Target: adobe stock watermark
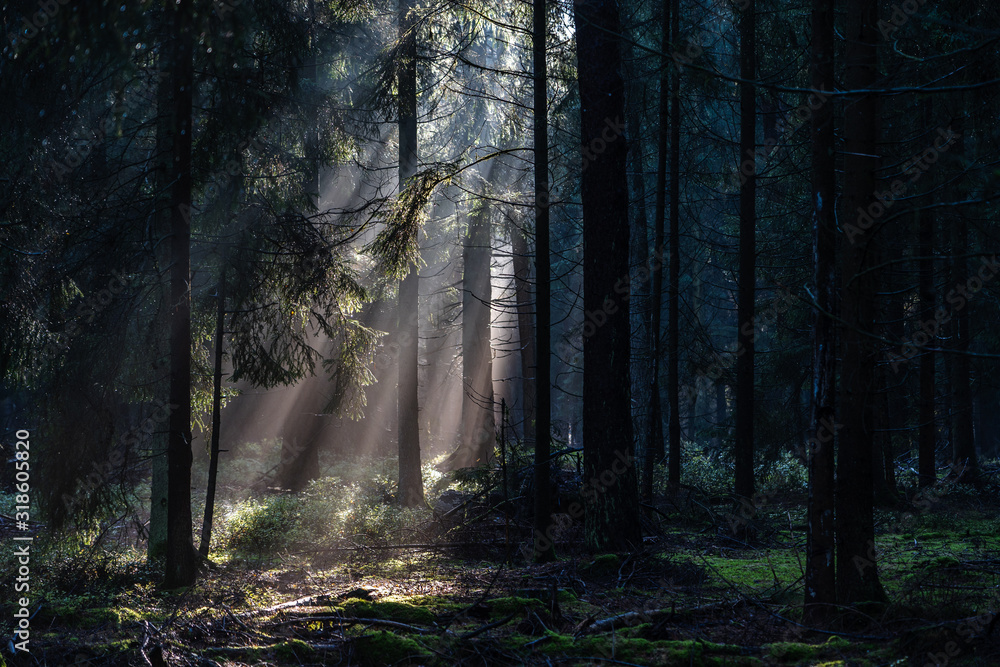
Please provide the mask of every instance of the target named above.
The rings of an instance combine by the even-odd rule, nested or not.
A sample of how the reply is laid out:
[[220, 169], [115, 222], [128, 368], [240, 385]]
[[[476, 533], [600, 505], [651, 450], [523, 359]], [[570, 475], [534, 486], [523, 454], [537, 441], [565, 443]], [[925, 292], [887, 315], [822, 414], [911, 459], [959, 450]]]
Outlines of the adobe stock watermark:
[[844, 425], [836, 422], [832, 422], [827, 418], [822, 418], [814, 434], [807, 439], [804, 445], [800, 445], [793, 450], [793, 454], [801, 460], [804, 465], [808, 465], [809, 460], [818, 453], [823, 446], [832, 443], [838, 430], [842, 429]]
[[960, 135], [949, 128], [938, 128], [938, 137], [934, 140], [933, 145], [904, 163], [903, 173], [910, 177], [907, 182], [896, 178], [884, 192], [873, 191], [874, 200], [866, 207], [858, 207], [857, 211], [858, 215], [856, 224], [850, 223], [843, 228], [848, 241], [853, 245], [858, 237], [871, 228], [875, 221], [882, 217], [906, 191], [907, 187], [921, 178], [939, 158], [941, 154], [947, 152]]
[[961, 311], [984, 286], [1000, 272], [1000, 262], [994, 254], [990, 259], [982, 258], [982, 263], [976, 275], [971, 276], [964, 282], [959, 283], [946, 294], [946, 301], [952, 307], [950, 311], [943, 306], [938, 307], [932, 319], [927, 319], [920, 323], [920, 330], [913, 334], [912, 338], [901, 346], [898, 355], [891, 353], [887, 355], [894, 371], [898, 373], [900, 364], [907, 363], [923, 348], [937, 338], [942, 326], [951, 321], [953, 314]]
[[[742, 338], [749, 338], [751, 342], [756, 342], [757, 334], [757, 327], [771, 327], [776, 321], [778, 316], [788, 311], [798, 298], [785, 288], [779, 298], [774, 300], [767, 308], [754, 315], [754, 317], [742, 324], [739, 331], [741, 335], [737, 342], [737, 348], [732, 354], [732, 358], [728, 360], [717, 354], [712, 364], [705, 368], [698, 368], [695, 375], [699, 378], [705, 377], [712, 383], [718, 380], [737, 358], [745, 354], [746, 350]], [[684, 386], [679, 389], [681, 400], [691, 400], [698, 395], [697, 379], [694, 384]]]
[[[77, 144], [68, 148], [61, 161], [53, 159], [49, 161], [48, 167], [58, 183], [62, 184], [67, 176], [80, 166], [86, 158], [112, 134], [117, 126], [115, 113], [123, 102], [117, 100], [105, 113], [105, 117], [94, 126], [91, 132], [80, 136], [79, 126], [71, 133], [72, 139]], [[144, 97], [155, 93], [156, 82], [145, 81], [136, 90], [132, 92], [124, 103], [123, 113], [127, 115], [137, 108], [147, 108], [148, 100]], [[157, 71], [153, 81], [163, 79], [167, 73]]]
[[901, 3], [892, 5], [892, 14], [888, 21], [881, 19], [878, 21], [877, 26], [883, 38], [889, 40], [893, 34], [909, 21], [910, 17], [914, 15], [920, 7], [926, 4], [926, 0], [905, 0]]
[[70, 0], [39, 0], [38, 4], [39, 10], [32, 15], [23, 17], [20, 32], [8, 32], [7, 38], [11, 52], [11, 57], [15, 57], [19, 49], [39, 34], [44, 27], [48, 25], [50, 21], [56, 17], [62, 7], [69, 4]]
[[117, 295], [121, 294], [128, 283], [128, 278], [115, 268], [105, 287], [81, 300], [77, 306], [63, 332], [54, 337], [50, 337], [42, 348], [42, 357], [59, 354], [69, 349], [70, 341], [81, 333], [86, 325], [93, 323], [96, 317], [109, 306]]

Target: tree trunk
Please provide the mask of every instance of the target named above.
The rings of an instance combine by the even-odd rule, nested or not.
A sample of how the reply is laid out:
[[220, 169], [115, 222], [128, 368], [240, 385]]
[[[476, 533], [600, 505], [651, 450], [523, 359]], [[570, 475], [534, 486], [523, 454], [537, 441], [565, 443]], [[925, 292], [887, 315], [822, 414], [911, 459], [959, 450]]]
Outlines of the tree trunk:
[[[953, 468], [952, 473], [958, 482], [978, 484], [979, 480], [978, 462], [974, 435], [970, 376], [971, 372], [968, 354], [970, 337], [969, 307], [964, 296], [958, 296], [963, 305], [953, 307], [953, 356], [951, 368], [952, 402], [952, 452]], [[955, 212], [951, 227], [952, 272], [951, 286], [960, 286], [959, 294], [966, 295], [965, 286], [970, 277], [965, 256], [969, 250], [968, 229], [968, 220], [963, 210], [959, 209]], [[964, 120], [960, 117], [954, 124], [957, 137], [951, 150], [959, 160], [965, 155]]]
[[[918, 440], [918, 484], [920, 488], [932, 486], [936, 481], [936, 466], [935, 457], [937, 441], [935, 418], [935, 366], [937, 362], [934, 341], [921, 352], [919, 359]], [[924, 210], [917, 209], [916, 216], [918, 221], [919, 265], [918, 287], [920, 302], [918, 311], [920, 323], [934, 317], [935, 301], [933, 249], [935, 220], [932, 199]], [[924, 98], [924, 122], [930, 121], [930, 98]]]
[[[644, 165], [645, 160], [642, 137], [642, 110], [646, 108], [645, 87], [636, 83], [640, 78], [640, 71], [629, 71], [628, 124], [628, 135], [634, 138], [629, 148], [629, 170], [631, 174], [632, 205], [630, 263], [632, 270], [630, 278], [632, 310], [631, 314], [633, 335], [631, 367], [633, 406], [633, 424], [636, 437], [635, 451], [643, 462], [650, 458], [650, 413], [651, 362], [653, 351], [653, 336], [649, 318], [649, 244]], [[634, 46], [632, 50], [633, 62], [640, 59], [641, 55]], [[634, 66], [629, 70], [639, 70]]]
[[536, 416], [536, 363], [535, 335], [532, 317], [531, 274], [529, 257], [530, 251], [525, 233], [512, 225], [510, 231], [517, 314], [517, 322], [520, 358], [522, 395], [521, 410], [522, 433], [526, 449], [530, 452], [534, 450], [534, 432]]
[[226, 259], [224, 254], [221, 262], [222, 266], [217, 289], [217, 315], [215, 335], [212, 417], [210, 456], [206, 494], [206, 499], [199, 551], [202, 557], [207, 557], [209, 552], [213, 520], [217, 480], [221, 430], [221, 399], [223, 366], [225, 303]]
[[[420, 451], [418, 414], [418, 366], [419, 334], [418, 315], [419, 269], [414, 262], [399, 285], [398, 306], [398, 335], [399, 349], [397, 415], [397, 435], [399, 474], [398, 495], [400, 503], [406, 507], [420, 506], [424, 501]], [[399, 116], [399, 156], [398, 177], [400, 192], [415, 174], [417, 165], [417, 138], [416, 23], [412, 0], [400, 0], [398, 12], [399, 37], [403, 44], [398, 84]]]
[[[171, 140], [171, 110], [172, 96], [169, 43], [159, 55], [157, 85], [156, 151], [159, 156], [155, 177], [156, 193], [156, 236], [165, 239], [169, 238], [172, 221], [170, 211], [170, 171], [174, 146]], [[152, 433], [149, 453], [151, 465], [150, 513], [147, 556], [150, 560], [162, 558], [166, 555], [167, 537], [168, 465], [167, 454], [170, 428]], [[153, 366], [156, 400], [165, 405], [169, 404], [170, 394], [169, 371], [170, 316], [170, 285], [168, 280], [161, 283], [157, 314], [148, 338], [156, 345]], [[158, 273], [162, 275], [168, 273], [171, 260], [169, 243], [158, 243], [155, 255]], [[165, 21], [166, 28], [170, 27], [171, 19], [168, 15]]]
[[631, 413], [629, 364], [631, 340], [629, 301], [621, 297], [622, 276], [629, 276], [630, 231], [628, 221], [628, 194], [626, 176], [627, 142], [620, 134], [625, 112], [620, 23], [617, 3], [612, 0], [575, 0], [574, 4], [584, 163], [582, 180], [584, 311], [594, 316], [583, 329], [584, 366], [583, 413], [584, 425], [585, 533], [588, 546], [595, 550], [634, 550], [641, 546]]
[[167, 536], [165, 588], [175, 588], [195, 583], [197, 563], [192, 534], [191, 489], [192, 444], [191, 425], [191, 330], [190, 253], [192, 180], [193, 26], [193, 0], [180, 0], [173, 8], [170, 74], [172, 109], [170, 127], [173, 160], [170, 168], [171, 230], [170, 305], [170, 402], [172, 410], [168, 420], [168, 466]]
[[492, 459], [495, 436], [494, 401], [492, 375], [491, 320], [491, 233], [489, 200], [484, 198], [478, 203], [479, 209], [471, 214], [463, 251], [464, 267], [462, 341], [463, 359], [462, 448], [451, 462], [454, 468], [486, 465]]
[[[680, 424], [679, 374], [679, 301], [680, 259], [679, 208], [680, 116], [679, 101], [680, 77], [676, 73], [671, 81], [670, 112], [671, 145], [670, 150], [670, 224], [669, 239], [670, 251], [668, 285], [668, 295], [667, 387], [669, 410], [668, 435], [670, 449], [668, 471], [668, 483], [671, 489], [678, 489], [680, 482], [681, 435]], [[671, 16], [671, 42], [678, 45], [680, 0], [673, 0]]]
[[662, 342], [661, 322], [663, 291], [663, 261], [665, 234], [667, 173], [667, 139], [669, 128], [669, 92], [668, 73], [673, 72], [676, 78], [676, 70], [667, 55], [670, 51], [670, 40], [671, 0], [663, 0], [661, 14], [661, 70], [659, 91], [656, 184], [654, 218], [654, 255], [651, 259], [652, 271], [652, 281], [650, 299], [651, 323], [650, 327], [652, 339], [649, 419], [648, 450], [644, 455], [643, 496], [648, 502], [653, 498], [654, 465], [664, 457], [661, 402], [660, 367], [662, 356]]
[[[811, 180], [815, 307], [813, 315], [813, 335], [811, 433], [805, 454], [808, 462], [807, 537], [804, 608], [806, 620], [817, 624], [832, 613], [836, 599], [834, 556], [835, 552], [834, 499], [834, 455], [836, 379], [836, 341], [833, 315], [836, 311], [836, 248], [837, 240], [833, 102], [824, 99], [813, 113], [811, 128], [812, 157]], [[832, 91], [834, 87], [834, 3], [827, 0], [813, 0], [811, 18], [812, 31], [811, 84], [814, 91]]]
[[[847, 234], [843, 258], [841, 316], [843, 321], [841, 406], [843, 427], [840, 435], [837, 468], [836, 521], [838, 602], [844, 605], [885, 601], [877, 570], [874, 536], [874, 493], [872, 459], [875, 442], [873, 405], [875, 396], [877, 347], [874, 342], [878, 290], [877, 273], [871, 269], [878, 265], [878, 229], [865, 217], [878, 218], [877, 202], [872, 205], [879, 163], [877, 98], [871, 91], [853, 95], [845, 101], [844, 207], [841, 225]], [[878, 81], [877, 48], [880, 38], [876, 26], [878, 5], [862, 0], [850, 0], [847, 5], [845, 87], [849, 90], [872, 91]]]
[[[754, 469], [754, 376], [755, 324], [756, 216], [755, 212], [756, 190], [756, 176], [755, 169], [748, 174], [741, 168], [739, 244], [738, 322], [736, 371], [735, 429], [735, 495], [749, 500], [755, 492]], [[742, 81], [740, 85], [740, 163], [754, 163], [756, 150], [755, 132], [756, 124], [756, 97], [753, 82], [756, 75], [755, 0], [748, 0], [742, 8], [739, 22], [740, 38], [740, 68]]]
[[555, 558], [551, 535], [550, 458], [551, 416], [551, 320], [550, 275], [548, 150], [546, 41], [547, 29], [545, 0], [533, 0], [533, 124], [536, 249], [536, 330], [538, 355], [536, 373], [537, 404], [535, 409], [534, 490], [534, 561], [549, 562]]

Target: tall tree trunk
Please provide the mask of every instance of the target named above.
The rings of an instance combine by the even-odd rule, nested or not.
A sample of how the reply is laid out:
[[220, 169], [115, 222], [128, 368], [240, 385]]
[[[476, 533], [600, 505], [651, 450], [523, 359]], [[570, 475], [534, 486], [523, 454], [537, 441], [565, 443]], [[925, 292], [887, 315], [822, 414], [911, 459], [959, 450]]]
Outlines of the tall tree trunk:
[[531, 277], [528, 242], [524, 232], [511, 225], [510, 233], [517, 314], [517, 323], [520, 357], [522, 399], [521, 412], [522, 432], [525, 446], [529, 452], [534, 450], [534, 434], [536, 415], [536, 355], [534, 326], [532, 320], [532, 310], [534, 306], [531, 294]]
[[[737, 357], [736, 363], [735, 442], [735, 494], [745, 499], [752, 498], [755, 489], [754, 474], [754, 386], [756, 245], [755, 240], [756, 218], [755, 210], [756, 194], [756, 169], [747, 174], [741, 170], [740, 207]], [[742, 81], [740, 85], [740, 161], [755, 161], [756, 97], [753, 81], [756, 75], [755, 0], [747, 0], [740, 16], [740, 69]]]
[[[651, 363], [653, 346], [653, 336], [649, 318], [649, 242], [644, 165], [645, 161], [643, 139], [642, 110], [646, 108], [645, 86], [637, 83], [640, 78], [639, 67], [628, 67], [629, 90], [627, 126], [628, 136], [633, 138], [629, 148], [629, 170], [631, 174], [632, 205], [630, 263], [632, 269], [630, 278], [632, 310], [631, 314], [633, 335], [631, 364], [633, 423], [636, 440], [636, 452], [642, 462], [650, 458], [650, 434], [649, 419]], [[633, 46], [631, 63], [637, 61], [640, 55], [638, 49]]]
[[602, 320], [584, 329], [584, 383], [583, 394], [585, 499], [585, 533], [588, 546], [595, 550], [632, 550], [641, 546], [636, 478], [631, 413], [629, 364], [631, 336], [628, 300], [619, 296], [621, 278], [629, 273], [628, 191], [626, 178], [627, 142], [620, 134], [625, 113], [620, 21], [617, 3], [612, 0], [574, 0], [583, 148], [586, 161], [582, 177], [584, 310], [588, 313], [602, 313]]
[[[671, 145], [670, 150], [670, 224], [669, 239], [670, 251], [668, 285], [667, 387], [669, 410], [668, 432], [669, 446], [668, 483], [671, 489], [678, 489], [680, 482], [681, 435], [680, 424], [679, 374], [679, 302], [680, 258], [679, 209], [680, 115], [679, 102], [680, 78], [676, 71], [671, 81], [670, 112]], [[679, 41], [679, 0], [673, 0], [671, 16], [671, 42], [676, 46]]]
[[551, 538], [550, 457], [551, 417], [551, 322], [549, 231], [548, 132], [547, 113], [547, 74], [546, 53], [547, 21], [545, 0], [533, 0], [533, 124], [536, 249], [536, 312], [537, 358], [536, 381], [537, 402], [535, 410], [534, 491], [534, 561], [545, 562], [553, 560], [555, 555]]
[[878, 288], [876, 272], [871, 269], [878, 265], [878, 230], [864, 217], [871, 215], [873, 197], [877, 185], [876, 174], [879, 164], [877, 96], [871, 92], [878, 80], [877, 47], [880, 37], [876, 28], [878, 4], [863, 0], [849, 0], [847, 6], [846, 43], [844, 83], [847, 89], [866, 91], [851, 96], [845, 103], [844, 211], [842, 225], [847, 233], [843, 256], [841, 316], [843, 321], [841, 406], [843, 427], [840, 435], [837, 468], [836, 520], [838, 601], [844, 605], [886, 600], [878, 576], [874, 537], [874, 501], [872, 459], [875, 442], [873, 406], [875, 395], [877, 347], [874, 343]]
[[[830, 614], [836, 601], [835, 573], [834, 476], [835, 455], [836, 341], [833, 315], [836, 311], [836, 248], [837, 240], [834, 117], [832, 101], [825, 100], [813, 112], [811, 128], [812, 158], [811, 181], [815, 307], [813, 315], [813, 335], [811, 433], [806, 453], [808, 465], [807, 542], [804, 605], [807, 621], [817, 623]], [[830, 92], [834, 87], [834, 3], [830, 0], [813, 0], [811, 18], [812, 33], [811, 84], [814, 91]]]
[[667, 54], [670, 53], [670, 40], [671, 0], [663, 0], [661, 7], [661, 54], [659, 91], [656, 182], [654, 220], [654, 255], [651, 259], [652, 269], [652, 282], [650, 300], [652, 349], [650, 391], [649, 395], [648, 450], [644, 455], [643, 497], [651, 501], [653, 494], [654, 465], [664, 457], [660, 394], [660, 366], [662, 358], [662, 337], [663, 261], [665, 237], [667, 170], [667, 140], [669, 129], [669, 110], [670, 86], [667, 73], [673, 72], [673, 77], [678, 76]]
[[[397, 428], [398, 460], [399, 467], [398, 498], [404, 507], [416, 507], [424, 502], [419, 435], [418, 390], [418, 367], [419, 333], [418, 316], [419, 270], [414, 262], [399, 285], [398, 310], [399, 363], [398, 367]], [[398, 23], [399, 37], [403, 45], [397, 86], [399, 106], [399, 156], [398, 177], [400, 192], [415, 174], [417, 165], [417, 141], [416, 18], [412, 0], [399, 0]]]
[[469, 216], [469, 225], [463, 251], [463, 312], [462, 335], [463, 366], [462, 430], [463, 436], [462, 449], [452, 461], [454, 467], [467, 467], [486, 464], [492, 459], [495, 434], [494, 402], [492, 372], [491, 323], [491, 233], [489, 200], [484, 198], [476, 204], [480, 207]]
[[210, 455], [204, 514], [199, 551], [202, 557], [208, 556], [212, 531], [217, 480], [221, 431], [221, 402], [223, 366], [226, 272], [226, 258], [223, 254], [217, 292], [217, 314], [215, 335], [212, 416]]
[[[157, 93], [156, 150], [158, 155], [155, 177], [156, 191], [155, 206], [156, 236], [167, 240], [171, 232], [170, 186], [174, 147], [171, 140], [171, 106], [172, 102], [171, 69], [168, 37], [172, 19], [166, 15], [163, 41], [165, 45], [158, 56]], [[147, 556], [150, 560], [162, 558], [166, 555], [167, 536], [168, 453], [169, 429], [152, 434], [150, 456], [151, 466], [150, 513]], [[170, 394], [169, 372], [170, 316], [171, 318], [170, 283], [168, 279], [160, 285], [158, 309], [149, 336], [155, 346], [156, 353], [153, 366], [156, 400], [165, 405], [169, 404]], [[171, 262], [171, 249], [168, 242], [156, 244], [155, 260], [159, 275], [167, 274]]]
[[193, 31], [194, 0], [180, 0], [173, 6], [170, 75], [172, 106], [170, 131], [173, 161], [170, 168], [171, 193], [170, 346], [170, 402], [172, 409], [168, 421], [168, 481], [166, 569], [164, 585], [168, 589], [190, 585], [195, 581], [197, 563], [192, 533], [191, 488], [192, 445], [191, 424], [191, 331], [190, 252], [192, 185]]
[[[918, 442], [918, 484], [921, 488], [931, 486], [936, 483], [936, 465], [935, 461], [937, 438], [935, 419], [935, 369], [937, 361], [934, 342], [930, 341], [929, 345], [922, 350], [919, 359]], [[919, 323], [934, 317], [935, 307], [934, 265], [933, 256], [935, 216], [933, 206], [933, 196], [925, 208], [916, 210], [918, 232], [919, 258], [918, 263]], [[922, 102], [924, 123], [929, 128], [932, 117], [932, 100], [928, 95]]]
[[[971, 372], [968, 354], [970, 338], [969, 308], [964, 296], [959, 296], [963, 303], [953, 309], [953, 357], [951, 367], [952, 409], [950, 413], [952, 420], [952, 446], [953, 474], [959, 482], [976, 484], [980, 481], [973, 425], [971, 381]], [[956, 209], [951, 226], [951, 250], [953, 254], [952, 263], [951, 286], [961, 286], [959, 293], [966, 296], [965, 286], [970, 277], [965, 256], [969, 250], [968, 220], [963, 209]], [[964, 120], [960, 115], [954, 125], [957, 138], [951, 151], [959, 161], [960, 168], [965, 169], [961, 161], [965, 153]]]

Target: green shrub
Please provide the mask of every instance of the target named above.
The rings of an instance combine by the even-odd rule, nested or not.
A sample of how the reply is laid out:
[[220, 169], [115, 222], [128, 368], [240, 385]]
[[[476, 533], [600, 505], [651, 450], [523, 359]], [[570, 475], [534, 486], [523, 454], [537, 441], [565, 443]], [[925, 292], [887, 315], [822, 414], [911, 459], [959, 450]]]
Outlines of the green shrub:
[[293, 543], [299, 535], [299, 517], [301, 502], [298, 497], [281, 495], [269, 498], [262, 501], [251, 499], [236, 506], [225, 518], [220, 536], [220, 542], [225, 548], [255, 554], [262, 554], [286, 547]]

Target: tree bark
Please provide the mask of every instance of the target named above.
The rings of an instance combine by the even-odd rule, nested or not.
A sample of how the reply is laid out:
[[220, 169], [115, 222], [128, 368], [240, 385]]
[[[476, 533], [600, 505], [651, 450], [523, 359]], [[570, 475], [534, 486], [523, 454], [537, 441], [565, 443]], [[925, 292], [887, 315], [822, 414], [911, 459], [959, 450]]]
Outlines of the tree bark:
[[[735, 443], [735, 495], [749, 500], [754, 495], [754, 401], [755, 293], [756, 251], [755, 234], [756, 168], [752, 169], [748, 175], [741, 165], [740, 212], [737, 355], [736, 364]], [[753, 81], [756, 75], [755, 0], [747, 0], [741, 11], [739, 23], [740, 39], [740, 69], [742, 81], [740, 85], [740, 164], [755, 164], [756, 95]]]
[[582, 180], [584, 312], [601, 315], [588, 321], [583, 333], [584, 363], [584, 425], [585, 533], [588, 546], [595, 550], [632, 550], [641, 547], [641, 534], [637, 518], [639, 511], [631, 414], [629, 362], [631, 342], [629, 301], [621, 297], [623, 280], [628, 291], [630, 232], [628, 221], [628, 193], [626, 177], [627, 143], [620, 130], [625, 114], [620, 21], [617, 3], [612, 0], [574, 0], [584, 165]]
[[534, 488], [534, 561], [549, 562], [555, 558], [551, 534], [550, 462], [551, 414], [551, 330], [549, 206], [547, 94], [547, 72], [546, 53], [547, 23], [545, 0], [533, 0], [533, 124], [536, 249], [536, 320], [537, 354], [536, 383], [537, 401], [535, 411]]
[[[633, 336], [631, 366], [633, 406], [633, 423], [636, 440], [635, 449], [641, 461], [651, 459], [650, 417], [649, 413], [653, 350], [653, 335], [649, 317], [650, 300], [648, 266], [650, 261], [643, 141], [642, 110], [646, 108], [645, 87], [637, 84], [641, 77], [637, 67], [630, 67], [628, 73], [629, 80], [628, 119], [627, 126], [629, 136], [634, 138], [629, 146], [629, 168], [633, 200], [631, 224], [630, 255], [632, 295], [630, 301]], [[640, 52], [633, 46], [631, 63], [640, 59]], [[647, 495], [645, 478], [642, 491], [646, 497], [651, 497], [651, 486]]]
[[173, 161], [170, 166], [171, 232], [170, 307], [170, 403], [172, 408], [168, 421], [168, 466], [167, 536], [165, 588], [175, 588], [189, 585], [195, 582], [197, 562], [192, 533], [191, 490], [192, 441], [191, 428], [191, 329], [190, 252], [192, 185], [193, 32], [193, 0], [180, 0], [173, 7], [171, 19], [172, 31], [170, 78], [172, 101], [170, 128]]
[[492, 458], [495, 435], [494, 400], [492, 374], [491, 321], [491, 233], [489, 201], [485, 198], [477, 204], [481, 207], [471, 214], [463, 251], [463, 303], [462, 344], [463, 356], [462, 449], [452, 461], [453, 467], [468, 467], [488, 464]]
[[[835, 575], [834, 468], [836, 373], [836, 341], [833, 315], [836, 311], [836, 180], [834, 146], [834, 116], [832, 102], [826, 99], [813, 113], [811, 128], [812, 157], [811, 180], [815, 307], [813, 315], [813, 360], [810, 438], [805, 452], [808, 464], [807, 545], [804, 606], [806, 620], [818, 624], [832, 612], [836, 599]], [[832, 91], [834, 86], [834, 3], [830, 0], [813, 0], [811, 18], [812, 31], [811, 84], [814, 91]]]
[[[670, 124], [671, 136], [670, 159], [670, 217], [669, 240], [670, 251], [668, 285], [668, 296], [667, 386], [669, 410], [668, 432], [669, 446], [668, 483], [671, 489], [679, 489], [681, 448], [679, 381], [679, 304], [680, 256], [679, 211], [680, 113], [679, 104], [680, 76], [675, 72], [670, 84]], [[673, 0], [671, 15], [671, 43], [678, 46], [680, 0]]]
[[[953, 469], [951, 474], [961, 483], [979, 484], [979, 469], [976, 449], [972, 409], [971, 372], [969, 359], [970, 327], [968, 302], [964, 297], [957, 297], [964, 300], [960, 308], [957, 304], [953, 310], [953, 349], [955, 353], [951, 366], [952, 409], [950, 413], [952, 420], [952, 453]], [[969, 250], [968, 220], [963, 210], [957, 209], [954, 215], [951, 226], [951, 250], [953, 254], [952, 262], [951, 285], [961, 294], [966, 295], [965, 286], [970, 277], [965, 256]], [[960, 160], [965, 156], [964, 119], [960, 116], [954, 124], [955, 131], [958, 136], [951, 151], [954, 156]]]
[[878, 349], [874, 342], [878, 288], [877, 273], [871, 269], [878, 265], [878, 222], [865, 223], [865, 216], [879, 217], [875, 196], [879, 163], [877, 97], [871, 91], [878, 81], [877, 46], [880, 39], [876, 26], [878, 5], [862, 0], [850, 0], [847, 4], [846, 44], [844, 81], [846, 89], [869, 91], [853, 95], [845, 101], [844, 206], [841, 225], [845, 230], [841, 293], [842, 340], [841, 405], [843, 427], [840, 433], [836, 493], [837, 586], [839, 604], [854, 604], [885, 601], [885, 595], [879, 580], [874, 538], [874, 491], [872, 461], [875, 439], [874, 402]]
[[[921, 488], [931, 486], [936, 483], [936, 463], [937, 429], [935, 421], [935, 369], [937, 361], [933, 340], [921, 353], [919, 360], [918, 439], [918, 484]], [[920, 300], [918, 314], [921, 322], [933, 317], [935, 309], [934, 268], [933, 255], [935, 218], [932, 199], [924, 210], [917, 209], [916, 215], [918, 223], [919, 267], [918, 289]], [[923, 101], [925, 124], [931, 120], [931, 101], [929, 97]]]
[[517, 313], [517, 323], [520, 357], [522, 396], [521, 412], [522, 434], [527, 451], [534, 451], [534, 435], [537, 399], [536, 390], [536, 371], [537, 361], [534, 326], [532, 320], [533, 301], [531, 291], [530, 251], [525, 233], [512, 225], [510, 232]]
[[[398, 306], [398, 337], [399, 349], [397, 414], [398, 462], [399, 466], [398, 499], [405, 508], [418, 506], [424, 503], [419, 434], [418, 366], [419, 336], [418, 314], [419, 270], [414, 262], [399, 285]], [[399, 156], [398, 177], [400, 192], [415, 174], [417, 165], [417, 139], [416, 22], [412, 0], [400, 0], [398, 11], [399, 38], [403, 45], [399, 67], [398, 93], [399, 109]]]
[[667, 176], [667, 148], [668, 144], [670, 84], [668, 78], [670, 71], [677, 77], [676, 70], [667, 55], [670, 51], [671, 0], [663, 0], [661, 12], [661, 51], [662, 55], [659, 93], [655, 205], [654, 214], [654, 255], [651, 259], [652, 269], [652, 281], [650, 299], [652, 348], [651, 353], [651, 374], [649, 400], [648, 447], [643, 459], [644, 469], [642, 495], [648, 501], [652, 499], [655, 463], [663, 459], [664, 450], [661, 401], [660, 366], [662, 358], [662, 308]]
[[201, 556], [208, 557], [213, 521], [218, 470], [221, 430], [221, 400], [223, 365], [226, 273], [226, 260], [223, 254], [217, 292], [217, 314], [215, 335], [213, 385], [212, 421], [209, 466], [206, 493], [206, 499], [199, 551]]

